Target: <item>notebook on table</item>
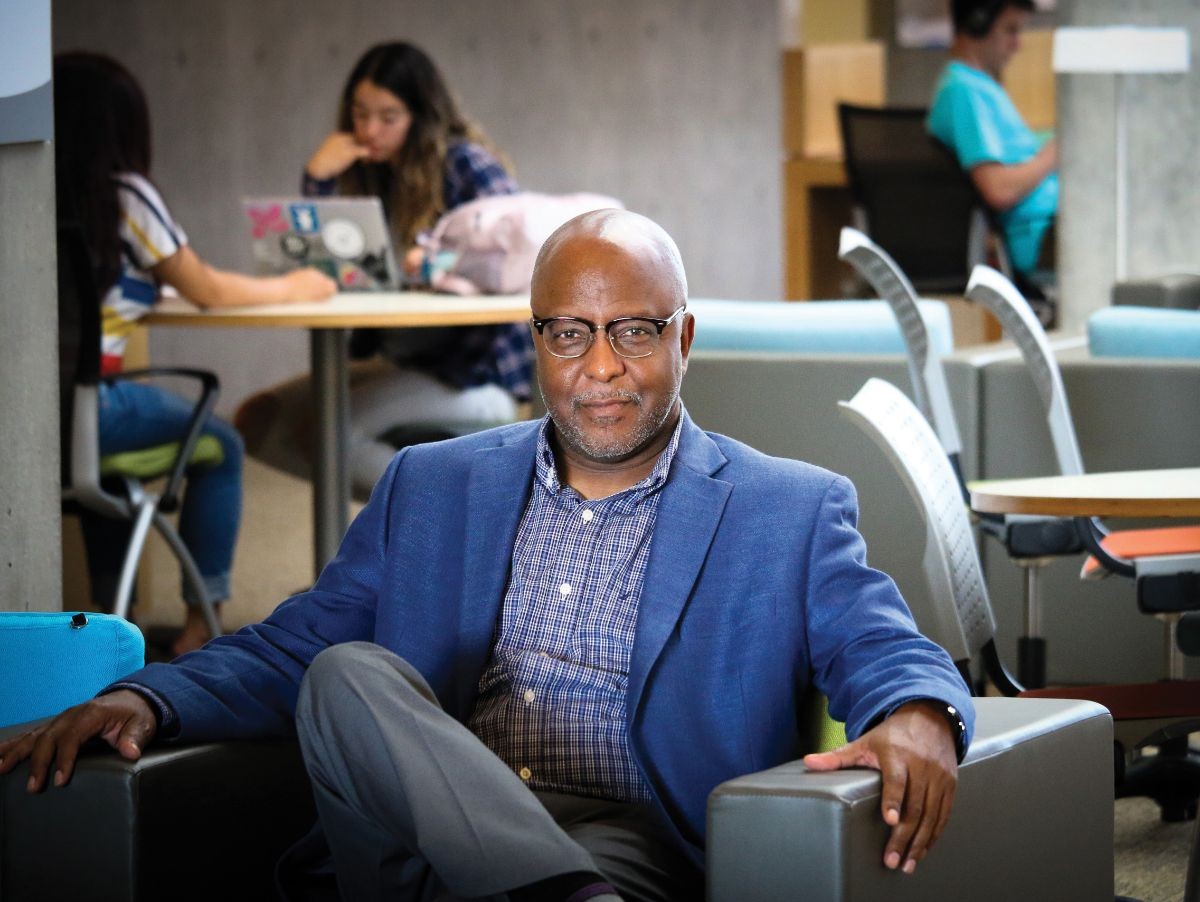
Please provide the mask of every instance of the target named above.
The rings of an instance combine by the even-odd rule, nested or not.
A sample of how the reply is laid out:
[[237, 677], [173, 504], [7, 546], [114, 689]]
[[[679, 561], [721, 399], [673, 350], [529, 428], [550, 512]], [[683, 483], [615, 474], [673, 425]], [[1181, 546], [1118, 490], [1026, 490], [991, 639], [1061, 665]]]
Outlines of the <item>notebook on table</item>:
[[397, 290], [400, 281], [381, 202], [374, 197], [243, 198], [244, 217], [251, 237], [253, 255], [258, 274], [279, 274], [304, 266], [313, 266], [335, 279], [341, 291]]

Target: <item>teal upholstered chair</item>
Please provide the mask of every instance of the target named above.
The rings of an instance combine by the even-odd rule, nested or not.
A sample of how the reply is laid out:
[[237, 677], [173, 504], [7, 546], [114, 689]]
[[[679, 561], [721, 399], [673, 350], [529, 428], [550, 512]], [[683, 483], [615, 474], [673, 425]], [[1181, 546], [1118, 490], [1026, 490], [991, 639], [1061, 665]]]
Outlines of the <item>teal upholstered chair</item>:
[[[201, 389], [186, 433], [175, 442], [102, 457], [99, 452], [98, 397], [100, 383], [100, 302], [81, 228], [60, 224], [58, 235], [58, 292], [63, 504], [66, 510], [119, 521], [113, 528], [128, 536], [113, 600], [113, 612], [122, 618], [128, 615], [136, 572], [151, 525], [158, 530], [181, 564], [184, 576], [200, 601], [212, 636], [221, 633], [207, 588], [191, 555], [166, 515], [177, 509], [184, 479], [189, 468], [219, 464], [224, 454], [217, 439], [200, 434], [218, 396], [218, 379], [211, 372], [177, 368], [143, 369], [102, 377], [107, 380], [159, 377], [184, 378], [198, 383]], [[168, 480], [161, 492], [148, 489], [146, 482], [164, 477]]]
[[[695, 316], [697, 325], [692, 351], [797, 354], [901, 354], [905, 352], [905, 340], [886, 304], [876, 300], [813, 301], [800, 304], [783, 301], [751, 301], [690, 298], [687, 309]], [[949, 310], [941, 301], [920, 301], [921, 309], [929, 326], [929, 341], [938, 355], [949, 353], [954, 345]]]
[[125, 619], [109, 615], [74, 612], [0, 612], [0, 728], [53, 715], [66, 708], [85, 701], [105, 686], [143, 666], [145, 654], [144, 640], [139, 630]]
[[1129, 306], [1102, 308], [1089, 318], [1087, 329], [1090, 353], [1095, 357], [1200, 359], [1200, 310], [1171, 309]]

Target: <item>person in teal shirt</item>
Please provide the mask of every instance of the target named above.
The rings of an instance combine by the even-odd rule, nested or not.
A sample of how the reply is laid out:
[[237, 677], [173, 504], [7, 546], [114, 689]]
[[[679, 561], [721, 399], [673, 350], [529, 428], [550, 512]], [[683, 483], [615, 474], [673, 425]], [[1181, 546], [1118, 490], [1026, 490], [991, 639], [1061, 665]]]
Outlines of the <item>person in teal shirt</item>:
[[1043, 240], [1057, 212], [1059, 190], [1056, 141], [1034, 133], [1021, 117], [1001, 83], [1002, 73], [1020, 45], [1020, 37], [1034, 8], [1032, 0], [952, 0], [954, 35], [950, 60], [937, 82], [927, 124], [929, 133], [952, 150], [987, 204], [998, 213], [1012, 267], [1023, 275], [1035, 270]]

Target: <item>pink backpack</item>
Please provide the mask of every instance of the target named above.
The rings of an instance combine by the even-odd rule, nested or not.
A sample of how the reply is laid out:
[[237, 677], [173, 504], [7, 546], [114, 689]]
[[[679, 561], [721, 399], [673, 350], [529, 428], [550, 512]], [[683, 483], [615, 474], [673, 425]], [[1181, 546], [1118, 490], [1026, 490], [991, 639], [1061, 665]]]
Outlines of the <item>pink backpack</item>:
[[528, 292], [537, 254], [545, 240], [562, 224], [580, 214], [601, 208], [624, 208], [616, 198], [590, 193], [551, 195], [532, 192], [521, 192], [515, 194], [486, 197], [461, 205], [440, 218], [423, 244], [428, 259], [433, 261], [429, 281], [435, 290], [456, 294], [511, 294]]

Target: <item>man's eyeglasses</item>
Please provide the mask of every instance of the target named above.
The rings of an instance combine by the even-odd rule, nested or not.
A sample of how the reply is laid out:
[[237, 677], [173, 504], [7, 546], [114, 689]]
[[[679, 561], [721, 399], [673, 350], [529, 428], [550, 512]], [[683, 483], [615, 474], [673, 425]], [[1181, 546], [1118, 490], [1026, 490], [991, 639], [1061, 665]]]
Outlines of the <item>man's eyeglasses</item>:
[[663, 330], [687, 309], [683, 304], [666, 319], [643, 317], [618, 317], [601, 326], [583, 318], [564, 316], [532, 320], [532, 325], [541, 336], [549, 353], [560, 358], [577, 358], [586, 353], [591, 346], [596, 332], [602, 330], [606, 333], [614, 352], [623, 357], [636, 359], [650, 356], [660, 344]]

